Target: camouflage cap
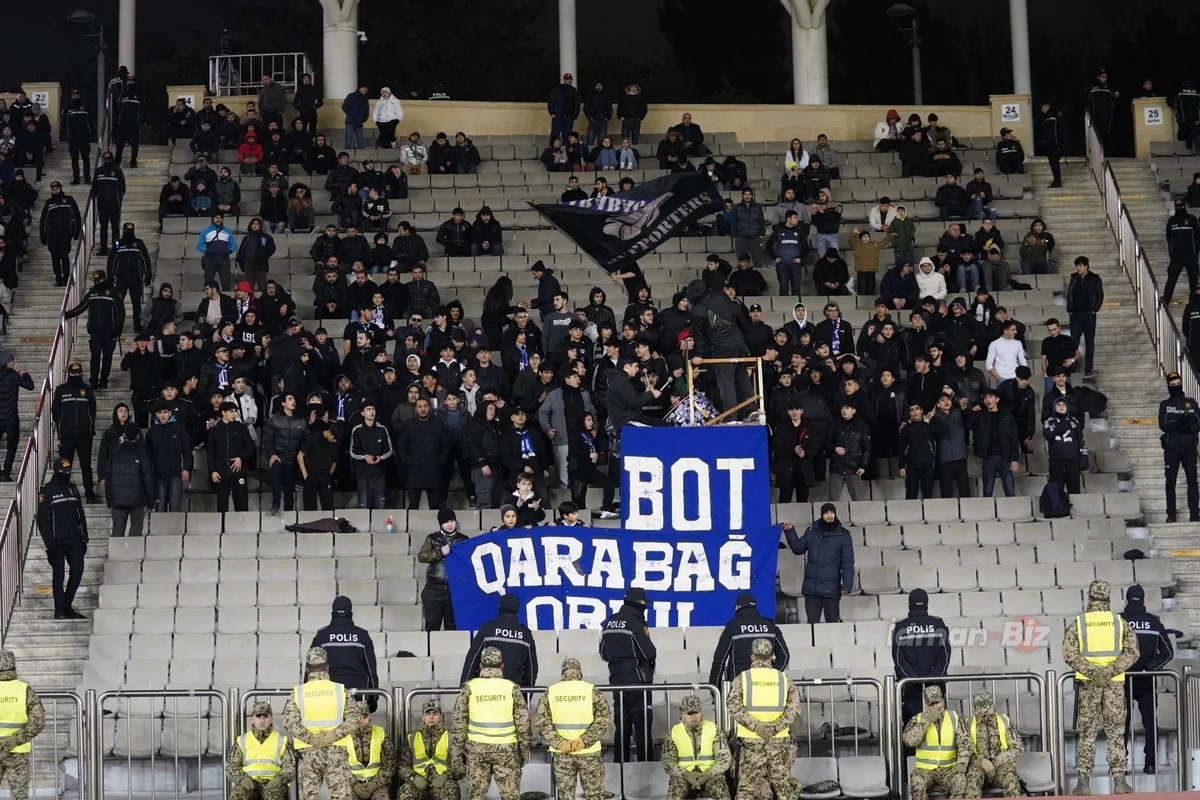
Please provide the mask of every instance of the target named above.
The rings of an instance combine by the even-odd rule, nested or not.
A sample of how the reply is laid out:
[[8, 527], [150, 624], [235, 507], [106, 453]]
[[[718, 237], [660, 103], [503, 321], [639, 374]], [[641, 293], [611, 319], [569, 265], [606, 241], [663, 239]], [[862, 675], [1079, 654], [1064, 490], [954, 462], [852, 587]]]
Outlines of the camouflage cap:
[[701, 698], [694, 694], [690, 694], [683, 697], [680, 702], [680, 713], [698, 713], [702, 711]]
[[270, 702], [258, 701], [254, 705], [249, 716], [261, 716], [259, 715], [273, 716], [273, 711]]
[[499, 649], [494, 647], [487, 647], [483, 649], [480, 658], [481, 667], [500, 667], [503, 662], [502, 655]]
[[939, 702], [943, 700], [943, 696], [941, 687], [937, 685], [927, 685], [924, 689], [923, 693], [924, 703], [929, 704]]
[[13, 671], [16, 667], [15, 655], [10, 649], [0, 650], [0, 671]]
[[305, 663], [310, 666], [317, 665], [324, 665], [328, 663], [328, 656], [324, 647], [312, 647], [307, 651]]
[[582, 669], [580, 661], [575, 658], [567, 658], [562, 661], [560, 672], [563, 676], [569, 671], [573, 671], [582, 674]]
[[1102, 580], [1095, 580], [1090, 585], [1088, 591], [1088, 598], [1091, 600], [1102, 600], [1107, 601], [1111, 599], [1111, 588], [1109, 582]]
[[764, 638], [758, 638], [752, 641], [751, 656], [768, 657], [774, 654], [774, 645], [772, 640]]
[[994, 700], [992, 694], [987, 691], [980, 691], [973, 697], [973, 707], [975, 711], [986, 711], [994, 708]]
[[441, 713], [442, 710], [440, 706], [440, 702], [437, 697], [428, 697], [425, 701], [422, 707], [422, 713], [433, 711]]

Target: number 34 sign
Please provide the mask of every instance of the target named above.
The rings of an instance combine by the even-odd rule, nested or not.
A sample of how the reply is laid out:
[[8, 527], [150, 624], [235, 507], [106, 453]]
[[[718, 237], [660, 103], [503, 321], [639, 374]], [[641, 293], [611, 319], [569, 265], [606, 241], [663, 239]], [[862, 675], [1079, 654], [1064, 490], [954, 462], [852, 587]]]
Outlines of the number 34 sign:
[[1163, 108], [1160, 106], [1148, 106], [1144, 108], [1144, 125], [1149, 126], [1163, 125]]

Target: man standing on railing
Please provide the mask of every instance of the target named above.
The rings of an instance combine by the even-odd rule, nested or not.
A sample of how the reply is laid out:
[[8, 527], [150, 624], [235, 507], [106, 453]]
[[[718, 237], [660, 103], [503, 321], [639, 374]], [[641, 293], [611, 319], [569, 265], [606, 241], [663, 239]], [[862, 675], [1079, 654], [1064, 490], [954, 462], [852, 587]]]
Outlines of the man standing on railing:
[[96, 170], [93, 188], [98, 215], [98, 230], [100, 242], [99, 255], [108, 255], [108, 244], [110, 227], [114, 244], [118, 238], [118, 229], [120, 222], [122, 201], [126, 191], [126, 181], [123, 172], [111, 151], [105, 151], [102, 156], [102, 163]]
[[1166, 227], [1166, 241], [1170, 258], [1167, 280], [1163, 294], [1163, 305], [1169, 305], [1181, 270], [1186, 269], [1188, 277], [1188, 286], [1195, 286], [1200, 278], [1200, 268], [1198, 268], [1198, 253], [1200, 253], [1200, 222], [1188, 213], [1183, 198], [1177, 198], [1174, 202], [1174, 214], [1168, 220]]
[[62, 115], [61, 128], [65, 131], [72, 163], [72, 177], [71, 185], [80, 185], [80, 159], [83, 165], [83, 180], [85, 184], [91, 184], [90, 144], [93, 139], [88, 111], [84, 104], [78, 89], [72, 89], [70, 103]]
[[[1158, 616], [1147, 611], [1145, 604], [1145, 590], [1136, 584], [1126, 589], [1126, 606], [1121, 615], [1127, 626], [1134, 631], [1138, 639], [1139, 657], [1131, 669], [1132, 672], [1151, 672], [1165, 669], [1174, 656], [1174, 648], [1167, 632]], [[1139, 677], [1130, 676], [1130, 689], [1125, 695], [1126, 709], [1125, 746], [1129, 747], [1132, 726], [1131, 707], [1133, 701], [1137, 702], [1145, 733], [1143, 774], [1155, 774], [1157, 739], [1155, 678], [1149, 676]]]
[[0, 747], [4, 752], [0, 754], [0, 777], [7, 777], [10, 796], [14, 800], [25, 800], [28, 796], [31, 777], [30, 761], [31, 741], [45, 729], [45, 712], [42, 702], [33, 687], [17, 679], [14, 654], [8, 649], [0, 651], [0, 739], [3, 743]]
[[1085, 100], [1085, 105], [1091, 117], [1092, 123], [1102, 146], [1107, 139], [1110, 132], [1113, 112], [1115, 107], [1115, 99], [1119, 98], [1119, 92], [1115, 92], [1107, 86], [1107, 71], [1101, 67], [1096, 77], [1096, 83], [1088, 89]]
[[69, 366], [67, 380], [56, 388], [52, 406], [52, 417], [59, 436], [59, 458], [70, 459], [77, 455], [80, 461], [88, 504], [98, 502], [94, 493], [94, 482], [92, 466], [92, 447], [97, 409], [94, 389], [85, 385], [82, 376], [82, 365], [77, 362]]
[[1200, 522], [1200, 486], [1197, 479], [1197, 434], [1200, 430], [1200, 411], [1195, 399], [1184, 395], [1181, 375], [1175, 371], [1166, 376], [1170, 396], [1160, 402], [1158, 420], [1162, 433], [1160, 440], [1164, 453], [1166, 504], [1166, 522], [1175, 522], [1177, 517], [1176, 494], [1177, 473], [1182, 465], [1186, 477], [1190, 522]]
[[46, 548], [46, 554], [52, 570], [52, 588], [55, 608], [54, 619], [83, 619], [84, 615], [73, 610], [73, 601], [81, 581], [89, 538], [85, 513], [75, 485], [71, 480], [72, 461], [67, 457], [55, 461], [53, 477], [41, 489], [38, 496], [37, 527]]
[[43, 207], [40, 219], [40, 240], [48, 249], [51, 257], [56, 286], [66, 286], [70, 267], [70, 258], [71, 246], [81, 230], [82, 224], [78, 206], [75, 199], [64, 193], [60, 182], [55, 180], [50, 183], [51, 193]]

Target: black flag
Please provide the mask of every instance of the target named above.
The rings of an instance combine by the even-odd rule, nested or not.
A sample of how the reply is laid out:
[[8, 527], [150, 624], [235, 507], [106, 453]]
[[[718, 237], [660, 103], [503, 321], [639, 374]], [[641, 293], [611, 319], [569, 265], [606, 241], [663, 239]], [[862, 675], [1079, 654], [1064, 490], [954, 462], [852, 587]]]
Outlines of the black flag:
[[665, 241], [680, 234], [687, 224], [703, 216], [721, 211], [725, 201], [708, 176], [697, 172], [670, 175], [648, 181], [627, 192], [605, 198], [595, 198], [558, 204], [530, 204], [548, 221], [571, 239], [606, 270], [615, 271], [621, 264], [633, 262], [653, 251]]

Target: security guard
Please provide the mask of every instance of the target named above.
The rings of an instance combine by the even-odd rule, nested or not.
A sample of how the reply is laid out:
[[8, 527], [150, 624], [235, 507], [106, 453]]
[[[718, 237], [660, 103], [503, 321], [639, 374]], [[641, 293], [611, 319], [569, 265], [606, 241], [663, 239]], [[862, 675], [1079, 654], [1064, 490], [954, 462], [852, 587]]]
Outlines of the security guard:
[[1111, 128], [1112, 117], [1115, 107], [1115, 100], [1119, 97], [1119, 93], [1114, 91], [1107, 86], [1108, 75], [1105, 69], [1101, 68], [1098, 72], [1095, 83], [1088, 89], [1085, 99], [1085, 105], [1091, 117], [1092, 125], [1102, 146], [1107, 139]]
[[76, 487], [70, 479], [73, 464], [68, 457], [56, 461], [53, 477], [40, 491], [38, 501], [37, 526], [46, 548], [47, 557], [52, 569], [52, 588], [55, 606], [54, 619], [85, 619], [83, 615], [73, 609], [72, 604], [81, 580], [85, 565], [85, 556], [89, 539], [86, 517]]
[[1005, 797], [1016, 797], [1022, 795], [1017, 770], [1017, 764], [1023, 753], [1023, 742], [1019, 732], [1014, 729], [1007, 715], [996, 712], [993, 695], [985, 690], [974, 695], [972, 705], [974, 713], [970, 724], [971, 758], [966, 777], [966, 798], [981, 798], [984, 786], [1001, 789]]
[[738, 763], [737, 798], [760, 798], [773, 793], [782, 800], [796, 800], [797, 790], [790, 774], [794, 757], [789, 726], [799, 718], [801, 709], [799, 691], [783, 672], [773, 667], [773, 645], [770, 640], [759, 638], [752, 641], [750, 668], [740, 674], [731, 684], [726, 702], [730, 717], [737, 725], [737, 734], [742, 747]]
[[[1063, 644], [1063, 661], [1075, 670], [1077, 731], [1076, 761], [1079, 776], [1074, 795], [1091, 795], [1090, 776], [1095, 760], [1095, 740], [1102, 718], [1105, 730], [1115, 739], [1116, 731], [1123, 731], [1126, 719], [1124, 674], [1140, 657], [1138, 638], [1123, 619], [1110, 609], [1111, 587], [1106, 581], [1096, 580], [1089, 585], [1086, 612], [1067, 624]], [[1106, 749], [1114, 794], [1129, 794], [1132, 790], [1126, 781], [1127, 763], [1125, 747], [1109, 745]]]
[[408, 735], [405, 750], [398, 765], [400, 784], [396, 800], [460, 800], [460, 791], [458, 781], [465, 773], [462, 752], [458, 753], [454, 759], [450, 759], [449, 735], [444, 726], [443, 714], [436, 696], [425, 700], [422, 711], [422, 728]]
[[940, 788], [954, 798], [965, 797], [966, 775], [971, 755], [971, 743], [969, 733], [956, 712], [946, 709], [941, 686], [929, 685], [923, 690], [924, 710], [908, 721], [902, 733], [903, 744], [916, 750], [915, 768], [910, 777], [910, 793], [912, 800], [927, 800], [929, 788]]
[[[643, 588], [634, 587], [627, 590], [622, 608], [603, 623], [599, 649], [600, 655], [609, 666], [609, 684], [615, 686], [647, 685], [652, 683], [657, 655], [655, 646], [649, 636], [646, 615], [647, 597]], [[648, 761], [650, 752], [649, 741], [653, 723], [650, 693], [638, 691], [621, 691], [617, 727], [618, 745], [614, 760], [619, 764], [631, 760]]]
[[105, 271], [98, 270], [92, 273], [93, 285], [87, 292], [79, 305], [65, 313], [65, 318], [70, 319], [81, 315], [84, 311], [88, 312], [87, 330], [89, 334], [90, 362], [90, 387], [106, 389], [112, 366], [113, 352], [121, 336], [125, 319], [124, 303], [110, 282]]
[[45, 712], [41, 701], [33, 687], [17, 679], [14, 653], [9, 650], [0, 650], [0, 741], [0, 778], [7, 777], [11, 800], [28, 800], [31, 776], [30, 763], [31, 741], [45, 728]]
[[136, 236], [134, 223], [126, 222], [122, 227], [122, 237], [115, 242], [107, 261], [108, 272], [123, 304], [126, 294], [131, 299], [133, 329], [135, 334], [142, 331], [141, 314], [144, 288], [151, 286], [153, 276], [152, 263], [148, 254], [144, 241]]
[[380, 726], [373, 725], [366, 704], [360, 702], [361, 715], [358, 728], [350, 735], [335, 744], [346, 749], [351, 772], [355, 780], [353, 786], [354, 796], [360, 800], [389, 800], [389, 789], [396, 767], [396, 754], [393, 741]]
[[1060, 113], [1049, 103], [1044, 101], [1041, 105], [1041, 113], [1038, 122], [1038, 128], [1041, 144], [1041, 154], [1047, 157], [1052, 174], [1052, 182], [1048, 188], [1061, 188], [1062, 184], [1061, 168], [1060, 163], [1065, 150]]
[[[908, 678], [944, 677], [947, 673], [951, 654], [950, 638], [947, 626], [943, 620], [928, 613], [928, 593], [923, 589], [918, 588], [911, 591], [909, 597], [909, 615], [895, 624], [892, 637], [892, 656], [897, 680]], [[902, 710], [905, 724], [922, 709], [922, 693], [925, 686], [932, 684], [914, 683], [904, 685], [902, 693]]]
[[306, 655], [306, 677], [303, 685], [294, 687], [285, 704], [283, 712], [284, 729], [291, 736], [300, 761], [297, 771], [299, 800], [315, 800], [323, 780], [327, 783], [331, 800], [351, 800], [354, 779], [351, 773], [346, 749], [335, 745], [358, 728], [362, 716], [359, 704], [350, 697], [346, 687], [329, 679], [327, 651], [319, 647], [309, 649]]
[[40, 221], [40, 242], [48, 248], [57, 286], [66, 286], [70, 267], [70, 255], [71, 247], [82, 228], [82, 224], [79, 209], [75, 199], [63, 192], [61, 182], [54, 180], [50, 183], [51, 195], [45, 200]]
[[62, 115], [61, 122], [62, 130], [66, 133], [72, 165], [72, 185], [80, 185], [80, 159], [83, 166], [83, 183], [91, 184], [90, 145], [93, 140], [88, 110], [85, 106], [78, 89], [72, 89], [70, 101]]
[[93, 190], [97, 205], [100, 247], [98, 251], [99, 255], [108, 255], [108, 240], [110, 228], [113, 242], [118, 241], [118, 229], [120, 222], [122, 201], [126, 191], [126, 180], [119, 163], [115, 161], [111, 151], [105, 151], [102, 155], [102, 164], [96, 169]]
[[482, 651], [480, 676], [466, 683], [457, 698], [454, 710], [451, 743], [452, 759], [465, 752], [471, 800], [483, 800], [494, 776], [501, 800], [519, 800], [521, 769], [528, 762], [532, 740], [528, 708], [520, 687], [503, 677], [503, 664], [500, 651], [492, 646]]
[[118, 117], [115, 140], [117, 148], [115, 156], [116, 163], [120, 163], [124, 147], [128, 143], [131, 149], [129, 168], [138, 168], [137, 160], [143, 111], [139, 90], [135, 76], [131, 74], [126, 77], [124, 90], [120, 99], [117, 113]]
[[507, 594], [500, 597], [498, 615], [496, 619], [483, 625], [475, 636], [465, 659], [460, 684], [464, 684], [478, 673], [480, 655], [485, 647], [494, 647], [500, 651], [505, 666], [504, 677], [522, 687], [529, 688], [535, 685], [538, 673], [536, 645], [531, 630], [518, 620], [519, 600], [515, 595]]
[[[1140, 656], [1132, 667], [1130, 672], [1162, 671], [1174, 656], [1174, 649], [1169, 636], [1159, 617], [1146, 610], [1144, 589], [1136, 584], [1126, 589], [1126, 606], [1121, 616], [1127, 626], [1136, 633]], [[1125, 693], [1126, 709], [1126, 722], [1125, 735], [1127, 748], [1130, 738], [1132, 721], [1130, 704], [1132, 700], [1137, 702], [1146, 735], [1143, 772], [1147, 774], [1155, 774], [1156, 750], [1154, 735], [1156, 730], [1155, 683], [1152, 677], [1131, 677], [1129, 691]]]
[[712, 721], [703, 719], [701, 700], [697, 695], [685, 695], [680, 702], [680, 723], [676, 724], [662, 744], [661, 759], [665, 771], [669, 777], [667, 800], [683, 800], [688, 797], [708, 797], [714, 800], [730, 800], [729, 787], [724, 777], [732, 765], [732, 757], [727, 739]]
[[1188, 286], [1195, 286], [1200, 277], [1200, 222], [1188, 212], [1184, 200], [1178, 197], [1174, 202], [1174, 213], [1166, 222], [1165, 235], [1170, 259], [1162, 303], [1170, 304], [1176, 283], [1182, 270], [1186, 269], [1188, 278]]
[[534, 720], [534, 727], [548, 744], [553, 755], [553, 772], [559, 797], [574, 797], [576, 785], [581, 785], [584, 800], [603, 800], [605, 768], [601, 753], [601, 739], [608, 731], [611, 721], [611, 711], [608, 701], [594, 685], [583, 680], [581, 664], [576, 658], [565, 658], [561, 666], [561, 681], [548, 687], [539, 704]]
[[295, 770], [295, 754], [287, 736], [274, 729], [271, 704], [259, 700], [252, 708], [248, 730], [236, 738], [227, 755], [225, 767], [226, 778], [233, 788], [228, 800], [287, 800], [288, 788]]
[[1200, 121], [1200, 94], [1194, 87], [1191, 80], [1185, 80], [1180, 91], [1176, 96], [1173, 106], [1178, 126], [1177, 139], [1187, 144], [1189, 151], [1192, 147], [1196, 126]]
[[1197, 482], [1197, 434], [1200, 430], [1200, 412], [1195, 399], [1184, 395], [1181, 376], [1175, 371], [1167, 375], [1169, 397], [1160, 402], [1158, 420], [1161, 433], [1160, 441], [1164, 451], [1165, 486], [1166, 490], [1166, 522], [1175, 522], [1177, 518], [1176, 494], [1175, 489], [1179, 469], [1182, 465], [1186, 477], [1190, 522], [1200, 522], [1200, 487]]
[[772, 641], [776, 655], [775, 665], [780, 670], [786, 670], [790, 661], [790, 654], [782, 633], [774, 621], [759, 614], [756, 597], [750, 593], [742, 593], [736, 598], [734, 617], [726, 625], [715, 649], [708, 683], [720, 687], [723, 681], [731, 681], [751, 666], [751, 646], [754, 639], [763, 638]]
[[68, 460], [78, 456], [81, 467], [87, 503], [96, 503], [92, 464], [92, 448], [97, 410], [94, 389], [84, 384], [82, 376], [82, 365], [76, 362], [69, 365], [67, 380], [56, 388], [52, 406], [52, 418], [58, 433], [59, 443], [59, 458]]

